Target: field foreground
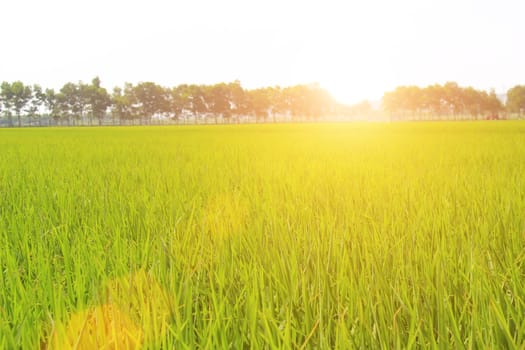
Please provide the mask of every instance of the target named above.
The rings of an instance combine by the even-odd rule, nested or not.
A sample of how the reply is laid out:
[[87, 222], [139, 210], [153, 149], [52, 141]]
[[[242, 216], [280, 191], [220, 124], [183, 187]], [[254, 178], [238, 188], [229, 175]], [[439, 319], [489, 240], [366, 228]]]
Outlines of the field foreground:
[[0, 349], [135, 348], [327, 349], [332, 348], [525, 348], [525, 122], [394, 123], [393, 124], [321, 124], [108, 128], [20, 129], [0, 130]]

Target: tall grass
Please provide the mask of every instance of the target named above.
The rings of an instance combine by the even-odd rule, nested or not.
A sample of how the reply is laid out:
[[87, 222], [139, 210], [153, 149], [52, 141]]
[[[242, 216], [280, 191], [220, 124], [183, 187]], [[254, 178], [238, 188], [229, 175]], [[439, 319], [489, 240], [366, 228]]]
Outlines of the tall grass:
[[[120, 343], [137, 348], [247, 348], [313, 349], [318, 348], [523, 348], [525, 344], [525, 124], [521, 122], [396, 124], [331, 124], [117, 128], [0, 130], [0, 348], [65, 347], [68, 341], [80, 341], [79, 331], [96, 333], [97, 324], [117, 332], [133, 333]], [[100, 321], [109, 312], [111, 321]]]

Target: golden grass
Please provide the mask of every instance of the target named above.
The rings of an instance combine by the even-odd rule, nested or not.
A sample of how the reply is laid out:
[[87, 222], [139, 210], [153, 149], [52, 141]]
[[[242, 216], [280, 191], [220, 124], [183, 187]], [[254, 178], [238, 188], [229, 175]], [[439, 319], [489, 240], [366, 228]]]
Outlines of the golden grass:
[[71, 349], [81, 350], [104, 349], [141, 349], [144, 343], [154, 342], [166, 333], [171, 312], [166, 293], [160, 285], [147, 273], [143, 269], [133, 274], [108, 281], [106, 288], [106, 295], [107, 303], [74, 313], [65, 324], [61, 323], [55, 323], [46, 349], [66, 350]]
[[143, 341], [143, 333], [140, 327], [134, 322], [123, 312], [114, 305], [110, 304], [106, 304], [74, 313], [70, 318], [66, 324], [56, 324], [53, 330], [48, 343], [47, 349], [66, 350], [72, 349], [81, 350], [87, 350], [102, 349], [106, 350], [119, 349], [140, 349]]

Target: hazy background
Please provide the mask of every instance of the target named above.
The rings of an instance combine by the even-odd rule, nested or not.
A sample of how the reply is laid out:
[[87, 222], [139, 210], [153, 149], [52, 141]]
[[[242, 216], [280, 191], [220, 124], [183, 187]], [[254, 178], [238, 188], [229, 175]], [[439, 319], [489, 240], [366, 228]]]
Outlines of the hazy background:
[[404, 84], [427, 85], [451, 80], [482, 89], [494, 88], [500, 93], [517, 84], [525, 84], [524, 2], [516, 0], [490, 1], [417, 0], [383, 1], [289, 1], [275, 0], [253, 1], [230, 0], [168, 1], [113, 1], [17, 0], [0, 3], [0, 35], [2, 51], [0, 58], [0, 81], [21, 80], [25, 83], [38, 83], [46, 87], [58, 88], [66, 82], [89, 81], [97, 74], [108, 89], [126, 82], [153, 81], [162, 85], [173, 86], [182, 83], [199, 83], [208, 84], [239, 79], [246, 88], [262, 86], [318, 82], [340, 101], [351, 103], [364, 99], [378, 100], [385, 91]]

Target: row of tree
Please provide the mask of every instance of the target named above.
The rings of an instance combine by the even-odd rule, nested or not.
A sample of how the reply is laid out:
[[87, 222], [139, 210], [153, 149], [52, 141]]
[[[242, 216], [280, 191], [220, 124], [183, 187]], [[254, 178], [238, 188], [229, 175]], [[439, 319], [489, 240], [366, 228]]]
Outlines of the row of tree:
[[[163, 121], [192, 123], [204, 121], [209, 122], [273, 121], [280, 120], [315, 120], [322, 117], [339, 117], [343, 119], [362, 119], [378, 114], [367, 101], [351, 106], [336, 103], [329, 93], [315, 84], [286, 87], [268, 87], [248, 90], [242, 87], [239, 81], [209, 85], [182, 84], [175, 87], [164, 87], [152, 82], [142, 82], [135, 85], [128, 83], [123, 87], [115, 87], [110, 94], [102, 85], [98, 76], [88, 84], [67, 82], [59, 91], [43, 88], [38, 85], [26, 85], [19, 81], [2, 83], [0, 89], [0, 113], [4, 116], [3, 125], [12, 126], [54, 124], [66, 125], [121, 124], [149, 124], [155, 121]], [[432, 85], [422, 88], [415, 86], [402, 86], [384, 94], [382, 102], [384, 110], [390, 119], [420, 119], [499, 118], [505, 112], [521, 115], [525, 110], [525, 86], [516, 86], [508, 91], [505, 107], [494, 91], [488, 92], [468, 87], [464, 88], [453, 82], [442, 85]]]
[[25, 85], [19, 81], [11, 83], [3, 82], [0, 89], [0, 107], [8, 126], [22, 125], [22, 118], [32, 125], [42, 124], [43, 120], [51, 120], [55, 123], [66, 125], [86, 125], [101, 124], [109, 118], [115, 124], [149, 124], [156, 120], [194, 122], [203, 119], [219, 122], [239, 122], [244, 118], [251, 118], [261, 122], [284, 115], [296, 118], [314, 119], [332, 113], [337, 105], [332, 97], [316, 84], [294, 86], [285, 88], [269, 87], [250, 90], [243, 89], [239, 81], [209, 85], [189, 85], [185, 84], [170, 88], [163, 87], [153, 82], [142, 82], [136, 85], [126, 83], [124, 87], [115, 87], [111, 94], [102, 86], [99, 78], [94, 78], [90, 84], [68, 82], [58, 91], [51, 89], [43, 89], [38, 85]]
[[22, 125], [22, 116], [32, 124], [35, 122], [41, 122], [41, 117], [45, 116], [69, 121], [89, 118], [90, 124], [94, 118], [101, 120], [105, 116], [107, 111], [112, 102], [110, 97], [105, 88], [101, 87], [99, 78], [94, 78], [91, 84], [77, 83], [79, 84], [69, 83], [65, 84], [58, 93], [51, 89], [44, 89], [39, 85], [25, 85], [19, 81], [11, 83], [7, 82], [3, 82], [0, 87], [0, 110], [6, 118], [9, 126], [14, 126], [14, 118], [16, 118], [18, 127]]
[[506, 107], [493, 90], [488, 92], [468, 87], [464, 88], [453, 82], [449, 82], [443, 85], [436, 84], [422, 88], [415, 86], [401, 86], [390, 92], [385, 93], [383, 97], [383, 108], [395, 119], [457, 119], [461, 118], [476, 119], [482, 118], [487, 119], [497, 119], [504, 118], [504, 112], [522, 114], [525, 107], [525, 86], [515, 86], [507, 92], [507, 100]]
[[519, 114], [520, 116], [524, 114], [525, 110], [525, 85], [518, 85], [508, 90], [506, 97], [507, 97], [506, 106], [508, 112], [513, 113]]

